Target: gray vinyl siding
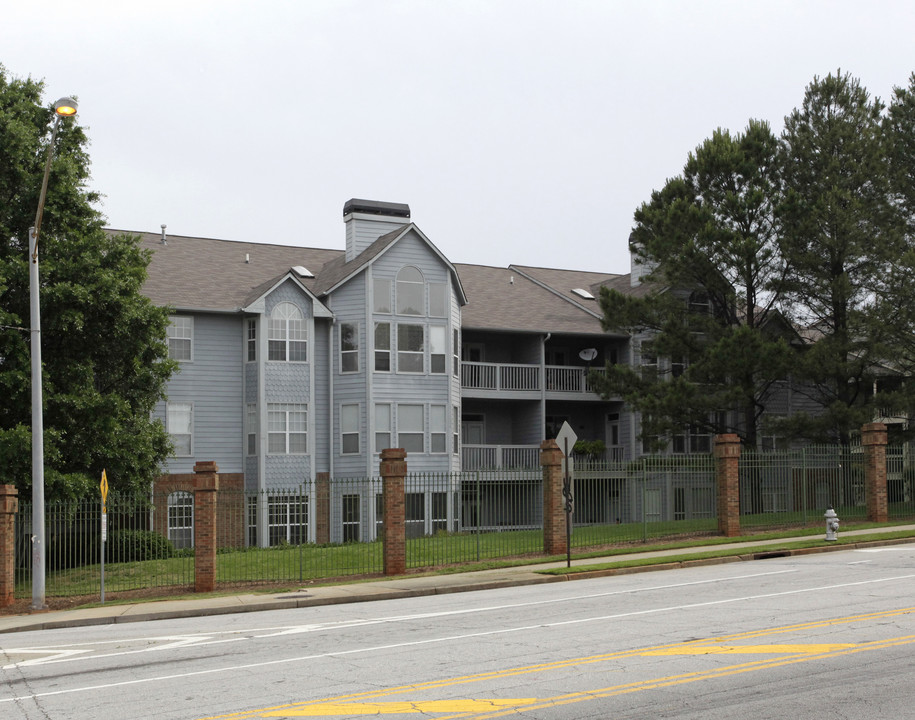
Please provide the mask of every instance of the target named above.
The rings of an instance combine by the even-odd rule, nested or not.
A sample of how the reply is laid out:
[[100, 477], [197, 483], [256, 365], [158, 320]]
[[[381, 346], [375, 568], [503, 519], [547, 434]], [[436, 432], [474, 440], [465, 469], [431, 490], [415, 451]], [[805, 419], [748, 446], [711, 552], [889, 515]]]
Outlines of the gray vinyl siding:
[[326, 319], [315, 320], [315, 329], [313, 362], [314, 370], [314, 392], [312, 405], [314, 412], [314, 472], [329, 472], [331, 467], [330, 462], [330, 432], [329, 421], [331, 384], [329, 379], [328, 356], [328, 349], [330, 345], [329, 334], [334, 332], [336, 326]]
[[[244, 362], [244, 404], [258, 403], [258, 372], [259, 366], [257, 362]], [[261, 327], [257, 328], [260, 332]]]
[[540, 415], [541, 404], [537, 402], [526, 402], [517, 406], [513, 415], [513, 444], [520, 445], [539, 444], [543, 439], [544, 420]]
[[[313, 326], [307, 335], [309, 362], [264, 361], [265, 381], [265, 397], [261, 400], [266, 403], [303, 404], [307, 405], [308, 435], [309, 447], [313, 447], [314, 422], [321, 420], [316, 418], [311, 396], [311, 375], [315, 349], [315, 334]], [[312, 455], [284, 455], [267, 453], [266, 458], [266, 487], [295, 487], [311, 477]], [[312, 301], [293, 283], [287, 282], [278, 287], [266, 297], [266, 314], [268, 319], [273, 309], [281, 302], [291, 302], [302, 311], [307, 321], [313, 319]], [[264, 322], [264, 333], [268, 332], [268, 323]], [[262, 433], [267, 432], [267, 428], [261, 428]]]
[[[407, 457], [410, 471], [444, 471], [455, 469], [456, 461], [450, 450], [451, 408], [458, 400], [460, 393], [451, 371], [450, 347], [457, 302], [452, 288], [450, 304], [446, 304], [446, 315], [451, 307], [450, 318], [429, 318], [428, 283], [449, 284], [450, 270], [432, 249], [414, 233], [410, 233], [374, 262], [371, 268], [374, 277], [390, 279], [394, 288], [394, 314], [372, 314], [372, 332], [375, 322], [390, 322], [393, 330], [391, 373], [372, 373], [372, 403], [389, 403], [395, 406], [392, 439], [395, 446], [398, 431], [396, 406], [403, 404], [419, 404], [424, 406], [425, 453]], [[426, 353], [423, 373], [396, 373], [397, 361], [396, 327], [399, 323], [420, 324], [426, 327]], [[414, 266], [422, 272], [426, 287], [424, 316], [396, 315], [396, 281], [398, 272], [405, 266]], [[429, 370], [429, 328], [433, 325], [444, 325], [446, 337], [446, 373], [432, 375]], [[432, 405], [446, 406], [446, 444], [448, 452], [441, 454], [430, 454], [430, 409]], [[366, 438], [369, 447], [372, 438]], [[374, 358], [370, 351], [367, 357]]]
[[363, 217], [355, 217], [346, 223], [345, 235], [346, 243], [346, 258], [348, 262], [354, 258], [380, 237], [407, 224], [409, 220], [402, 218], [383, 220], [377, 217], [367, 218]]
[[[243, 411], [243, 319], [238, 315], [194, 314], [192, 361], [181, 362], [177, 373], [172, 376], [167, 388], [168, 403], [193, 403], [192, 457], [171, 458], [167, 463], [167, 473], [189, 473], [197, 461], [215, 461], [222, 473], [244, 472]], [[156, 416], [164, 419], [166, 403], [157, 404]]]
[[[333, 423], [329, 446], [333, 455], [334, 474], [339, 477], [366, 476], [368, 468], [366, 458], [368, 443], [365, 408], [367, 393], [367, 356], [366, 309], [368, 301], [366, 297], [366, 275], [362, 272], [333, 293], [330, 303], [336, 321], [331, 334], [332, 349], [331, 358], [333, 378]], [[342, 455], [341, 442], [341, 406], [345, 404], [358, 404], [360, 408], [360, 453]], [[340, 341], [340, 329], [343, 324], [354, 324], [358, 327], [359, 372], [341, 372]]]

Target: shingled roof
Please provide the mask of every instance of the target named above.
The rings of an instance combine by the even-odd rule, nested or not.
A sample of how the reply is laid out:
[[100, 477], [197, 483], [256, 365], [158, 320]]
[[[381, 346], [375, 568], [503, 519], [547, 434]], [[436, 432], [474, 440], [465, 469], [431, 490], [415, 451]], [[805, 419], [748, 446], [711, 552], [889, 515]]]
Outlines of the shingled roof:
[[599, 310], [595, 304], [595, 310], [584, 310], [580, 304], [572, 301], [560, 290], [535, 281], [511, 268], [458, 264], [456, 266], [468, 296], [468, 305], [462, 309], [462, 326], [466, 329], [480, 329], [510, 332], [525, 332], [591, 334], [604, 334], [599, 318]]
[[[143, 291], [156, 304], [183, 310], [237, 312], [296, 266], [306, 267], [315, 277], [297, 277], [303, 285], [318, 297], [364, 267], [408, 226], [404, 226], [380, 238], [354, 260], [346, 263], [344, 250], [320, 249], [169, 235], [164, 245], [158, 233], [128, 233], [140, 236], [142, 246], [153, 253]], [[596, 301], [584, 299], [571, 292], [575, 288], [587, 289], [598, 297], [600, 284], [612, 284], [628, 288], [628, 276], [521, 266], [505, 268], [456, 263], [454, 267], [468, 302], [462, 309], [462, 326], [467, 329], [549, 333], [604, 334], [600, 324], [600, 311]]]
[[[127, 233], [141, 237], [141, 246], [154, 252], [143, 291], [155, 304], [179, 309], [232, 312], [244, 307], [253, 290], [266, 285], [294, 267], [303, 266], [316, 276], [327, 263], [344, 254], [342, 250], [317, 249], [171, 235], [162, 243], [160, 233]], [[312, 290], [316, 280], [312, 278], [301, 278], [302, 284]], [[108, 231], [119, 233], [127, 231]]]

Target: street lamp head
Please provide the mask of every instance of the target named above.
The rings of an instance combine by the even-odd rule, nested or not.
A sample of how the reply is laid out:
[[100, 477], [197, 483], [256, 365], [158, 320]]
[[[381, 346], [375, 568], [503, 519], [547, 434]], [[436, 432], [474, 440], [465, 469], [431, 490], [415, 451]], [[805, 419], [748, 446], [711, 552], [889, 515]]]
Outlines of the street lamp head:
[[64, 117], [69, 117], [75, 115], [77, 112], [77, 103], [73, 98], [65, 97], [58, 100], [55, 104], [55, 111], [57, 115]]

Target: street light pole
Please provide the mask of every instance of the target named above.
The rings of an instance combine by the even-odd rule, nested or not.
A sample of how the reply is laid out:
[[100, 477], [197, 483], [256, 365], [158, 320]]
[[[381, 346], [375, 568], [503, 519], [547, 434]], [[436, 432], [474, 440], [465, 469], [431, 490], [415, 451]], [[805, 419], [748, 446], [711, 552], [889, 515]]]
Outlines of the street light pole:
[[45, 556], [44, 452], [43, 435], [43, 406], [38, 254], [38, 241], [54, 149], [61, 118], [76, 115], [77, 105], [72, 98], [62, 98], [55, 105], [55, 117], [39, 199], [34, 226], [29, 229], [29, 263], [31, 362], [32, 466], [32, 598], [31, 611], [47, 610], [45, 600]]

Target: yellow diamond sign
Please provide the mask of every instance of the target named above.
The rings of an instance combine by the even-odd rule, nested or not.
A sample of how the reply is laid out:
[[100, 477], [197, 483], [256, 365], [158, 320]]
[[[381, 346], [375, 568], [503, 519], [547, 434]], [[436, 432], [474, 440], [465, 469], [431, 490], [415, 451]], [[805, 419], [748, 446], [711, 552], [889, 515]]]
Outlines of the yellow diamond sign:
[[105, 513], [106, 511], [106, 504], [108, 492], [109, 488], [105, 469], [103, 469], [101, 477], [101, 481], [100, 486], [102, 501], [102, 512]]

